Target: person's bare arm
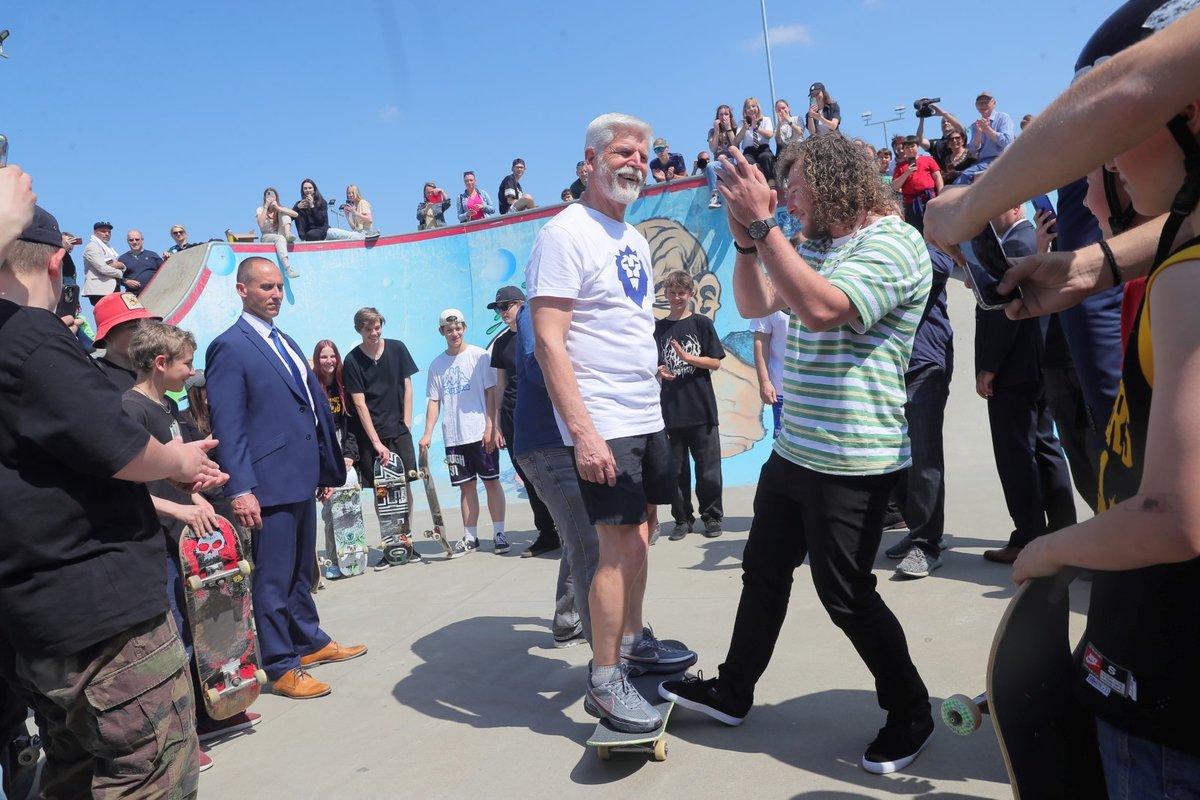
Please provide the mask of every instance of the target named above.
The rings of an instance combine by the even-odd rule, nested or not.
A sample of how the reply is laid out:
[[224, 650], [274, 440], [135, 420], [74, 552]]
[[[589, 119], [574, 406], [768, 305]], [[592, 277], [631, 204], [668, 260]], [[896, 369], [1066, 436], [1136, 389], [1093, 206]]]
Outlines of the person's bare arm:
[[933, 176], [935, 187], [935, 193], [940, 194], [944, 188], [944, 179], [940, 168], [933, 171]]
[[[1194, 10], [1166, 29], [1129, 48], [1088, 73], [1050, 104], [986, 171], [980, 174], [969, 191], [949, 193], [930, 202], [925, 215], [925, 237], [944, 249], [974, 236], [990, 218], [1035, 196], [1064, 185], [1137, 145], [1166, 124], [1178, 111], [1200, 95], [1200, 33], [1200, 9]], [[1114, 119], [1122, 120], [1120, 125], [1111, 125]]]
[[386, 464], [390, 459], [390, 450], [382, 442], [375, 428], [365, 400], [365, 393], [351, 393], [350, 397], [355, 409], [356, 415], [368, 441], [374, 450], [380, 462]]
[[921, 148], [927, 151], [931, 151], [931, 143], [929, 139], [924, 136], [924, 129], [927, 118], [925, 117], [920, 117], [915, 135]]
[[531, 321], [535, 331], [535, 356], [542, 369], [548, 393], [555, 408], [564, 421], [575, 447], [577, 468], [582, 479], [614, 486], [616, 481], [615, 460], [607, 443], [599, 434], [583, 401], [566, 346], [566, 340], [573, 314], [574, 300], [551, 297], [535, 297], [530, 300]]
[[[1003, 293], [1011, 292], [1019, 284], [1023, 297], [1005, 306], [1009, 318], [1020, 319], [1038, 316], [1070, 308], [1089, 296], [1113, 285], [1112, 276], [1101, 247], [1094, 244], [1075, 251], [1045, 253], [1015, 260], [1000, 282], [998, 290]], [[1147, 274], [1152, 264], [1161, 230], [1166, 219], [1164, 215], [1106, 241], [1112, 251], [1123, 281]]]
[[436, 425], [440, 409], [440, 403], [430, 398], [427, 403], [425, 430], [419, 442], [419, 449], [422, 451], [428, 450], [431, 444], [434, 426]]
[[1200, 273], [1181, 264], [1158, 276], [1150, 302], [1154, 326], [1154, 395], [1151, 406], [1142, 480], [1137, 495], [1086, 521], [1036, 540], [1024, 549], [1014, 568], [1014, 581], [1051, 574], [1068, 565], [1106, 571], [1135, 569], [1155, 564], [1184, 562], [1200, 556], [1200, 495], [1194, 489], [1200, 482], [1200, 417], [1195, 414], [1195, 398], [1200, 390], [1200, 364], [1194, 355], [1200, 342], [1200, 317], [1195, 314], [1194, 298], [1200, 290]]
[[413, 392], [411, 376], [404, 379], [404, 390], [405, 392], [403, 404], [403, 420], [406, 428], [411, 430], [412, 422], [412, 414]]
[[112, 476], [116, 479], [140, 483], [164, 479], [189, 487], [189, 491], [201, 491], [223, 485], [228, 478], [206, 454], [217, 445], [218, 441], [209, 437], [200, 441], [185, 443], [177, 438], [164, 445], [151, 437], [144, 448]]
[[769, 346], [771, 334], [766, 332], [754, 332], [754, 342], [753, 349], [755, 369], [760, 391], [760, 398], [764, 404], [773, 405], [777, 399], [777, 390], [771, 382], [767, 362], [767, 353]]
[[19, 237], [22, 232], [31, 222], [37, 197], [32, 188], [32, 177], [14, 164], [0, 170], [0, 263], [2, 263], [8, 249]]

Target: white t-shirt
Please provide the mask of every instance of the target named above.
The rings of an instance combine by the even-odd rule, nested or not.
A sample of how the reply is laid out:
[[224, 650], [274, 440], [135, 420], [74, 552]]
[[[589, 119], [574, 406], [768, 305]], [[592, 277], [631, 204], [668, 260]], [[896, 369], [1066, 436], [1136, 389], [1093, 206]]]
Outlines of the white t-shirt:
[[[653, 433], [663, 429], [652, 309], [654, 300], [653, 270], [648, 242], [633, 226], [578, 204], [573, 204], [558, 214], [538, 232], [525, 273], [527, 296], [564, 298], [574, 300], [572, 319], [567, 338], [567, 348], [583, 401], [599, 434], [606, 440]], [[557, 408], [556, 419], [565, 443], [573, 443]]]
[[783, 382], [783, 365], [787, 343], [788, 315], [781, 311], [777, 311], [766, 317], [752, 319], [748, 330], [755, 333], [765, 333], [770, 336], [769, 347], [767, 354], [768, 375], [771, 382], [778, 395], [782, 398]]
[[496, 385], [495, 370], [491, 368], [489, 355], [483, 348], [469, 344], [458, 355], [452, 356], [443, 351], [433, 361], [428, 371], [427, 397], [441, 405], [440, 421], [445, 445], [453, 446], [482, 441], [486, 427], [486, 390]]

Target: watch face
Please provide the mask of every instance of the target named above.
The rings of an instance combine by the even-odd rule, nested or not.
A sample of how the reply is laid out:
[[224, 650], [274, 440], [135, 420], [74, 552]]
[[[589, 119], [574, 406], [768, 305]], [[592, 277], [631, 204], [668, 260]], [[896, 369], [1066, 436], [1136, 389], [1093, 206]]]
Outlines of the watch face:
[[774, 227], [777, 223], [773, 218], [771, 219], [762, 219], [753, 221], [748, 228], [748, 232], [751, 238], [756, 240], [760, 240], [766, 237], [771, 227]]

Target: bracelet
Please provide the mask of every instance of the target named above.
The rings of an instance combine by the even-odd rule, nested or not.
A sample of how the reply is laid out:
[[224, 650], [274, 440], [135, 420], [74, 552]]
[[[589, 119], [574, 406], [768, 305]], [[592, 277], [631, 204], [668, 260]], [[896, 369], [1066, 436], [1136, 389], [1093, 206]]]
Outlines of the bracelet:
[[1114, 287], [1121, 285], [1122, 281], [1114, 255], [1108, 243], [1100, 239], [1097, 243], [1102, 251], [1106, 261], [1112, 277]]
[[756, 246], [747, 247], [743, 247], [734, 240], [734, 247], [737, 252], [744, 255], [752, 255], [757, 254], [757, 250]]

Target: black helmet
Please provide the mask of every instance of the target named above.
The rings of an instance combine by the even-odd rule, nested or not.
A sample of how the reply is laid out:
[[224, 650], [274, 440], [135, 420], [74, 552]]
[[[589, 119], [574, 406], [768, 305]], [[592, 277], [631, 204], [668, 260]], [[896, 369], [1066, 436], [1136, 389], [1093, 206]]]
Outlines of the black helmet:
[[[1200, 5], [1200, 0], [1129, 0], [1100, 25], [1083, 48], [1075, 65], [1075, 80], [1119, 53], [1169, 25]], [[1184, 153], [1186, 174], [1184, 184], [1173, 203], [1172, 216], [1179, 215], [1180, 221], [1195, 208], [1200, 197], [1200, 146], [1187, 129], [1182, 118], [1177, 116], [1167, 124]], [[1104, 185], [1110, 212], [1110, 226], [1114, 235], [1128, 228], [1134, 214], [1133, 206], [1122, 208], [1116, 192], [1116, 176], [1103, 169]], [[1160, 247], [1159, 261], [1166, 257]]]

